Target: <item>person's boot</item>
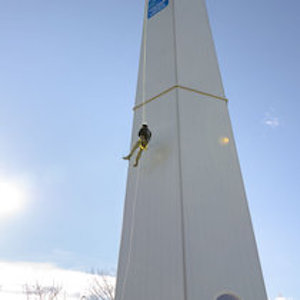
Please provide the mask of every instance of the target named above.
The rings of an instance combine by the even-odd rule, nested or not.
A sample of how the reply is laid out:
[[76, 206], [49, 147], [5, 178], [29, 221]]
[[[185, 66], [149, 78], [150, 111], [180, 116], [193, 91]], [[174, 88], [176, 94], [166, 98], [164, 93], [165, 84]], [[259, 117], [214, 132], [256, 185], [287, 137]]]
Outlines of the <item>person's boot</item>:
[[138, 165], [138, 161], [136, 161], [133, 166], [133, 167], [137, 167]]
[[130, 160], [131, 156], [128, 155], [128, 156], [123, 157], [124, 160]]

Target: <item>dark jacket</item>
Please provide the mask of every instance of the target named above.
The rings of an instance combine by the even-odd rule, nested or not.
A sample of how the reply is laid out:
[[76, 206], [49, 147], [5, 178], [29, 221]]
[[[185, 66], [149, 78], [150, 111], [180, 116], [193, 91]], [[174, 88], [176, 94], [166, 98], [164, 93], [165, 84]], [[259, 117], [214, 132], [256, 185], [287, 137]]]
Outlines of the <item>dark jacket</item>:
[[148, 144], [150, 140], [152, 135], [151, 131], [147, 128], [149, 127], [145, 127], [143, 126], [140, 130], [138, 135], [139, 137], [143, 136], [147, 142]]

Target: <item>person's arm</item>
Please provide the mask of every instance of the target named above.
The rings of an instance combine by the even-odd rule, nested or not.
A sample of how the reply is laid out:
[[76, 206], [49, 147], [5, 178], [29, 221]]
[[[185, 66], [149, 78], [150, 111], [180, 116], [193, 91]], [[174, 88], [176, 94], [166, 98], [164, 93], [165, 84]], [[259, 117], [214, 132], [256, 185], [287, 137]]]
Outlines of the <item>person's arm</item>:
[[140, 138], [142, 134], [143, 136], [143, 130], [142, 127], [139, 131], [138, 135]]

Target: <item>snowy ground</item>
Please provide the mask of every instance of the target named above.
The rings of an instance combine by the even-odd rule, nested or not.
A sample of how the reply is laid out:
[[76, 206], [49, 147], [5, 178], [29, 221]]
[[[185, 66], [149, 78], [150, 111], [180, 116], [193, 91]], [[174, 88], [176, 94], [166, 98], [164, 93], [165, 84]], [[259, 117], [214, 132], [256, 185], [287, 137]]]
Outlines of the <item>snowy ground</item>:
[[[27, 285], [27, 290], [34, 290], [34, 288], [37, 284], [45, 288], [58, 287], [63, 287], [60, 295], [57, 299], [67, 300], [80, 299], [84, 296], [88, 296], [90, 290], [95, 278], [100, 279], [98, 276], [83, 272], [61, 269], [54, 265], [45, 263], [6, 262], [0, 262], [0, 300], [22, 300], [33, 299], [31, 300], [39, 299], [32, 295], [28, 298], [25, 292]], [[110, 276], [107, 279], [114, 284], [115, 282], [115, 278]]]

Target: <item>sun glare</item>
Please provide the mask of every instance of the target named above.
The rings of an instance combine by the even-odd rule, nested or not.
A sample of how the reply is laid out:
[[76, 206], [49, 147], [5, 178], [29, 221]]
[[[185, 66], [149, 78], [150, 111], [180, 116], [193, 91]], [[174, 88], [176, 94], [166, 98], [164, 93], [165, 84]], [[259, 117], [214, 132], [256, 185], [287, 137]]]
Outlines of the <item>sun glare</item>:
[[23, 187], [17, 183], [3, 180], [0, 177], [0, 216], [13, 214], [21, 210], [25, 203], [26, 198], [26, 194]]

